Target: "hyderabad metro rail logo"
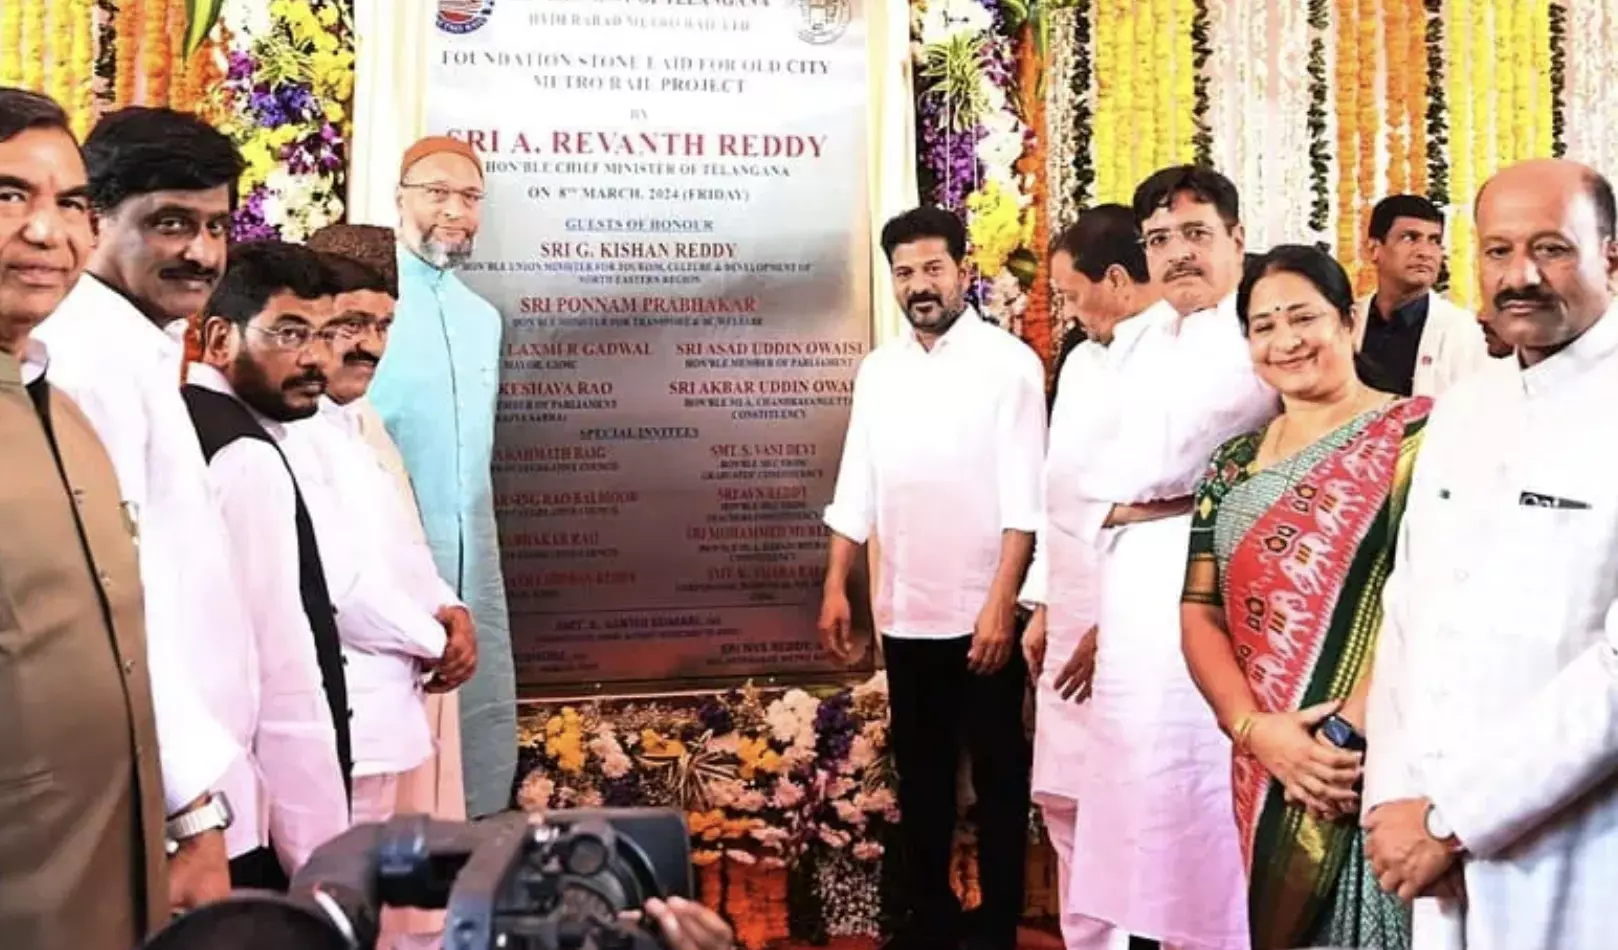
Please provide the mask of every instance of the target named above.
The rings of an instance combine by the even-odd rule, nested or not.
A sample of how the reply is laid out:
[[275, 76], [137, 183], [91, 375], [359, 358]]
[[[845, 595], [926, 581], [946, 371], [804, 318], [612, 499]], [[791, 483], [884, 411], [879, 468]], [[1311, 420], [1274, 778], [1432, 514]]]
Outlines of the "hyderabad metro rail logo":
[[458, 35], [470, 33], [482, 27], [490, 18], [494, 5], [494, 0], [438, 0], [437, 6], [436, 25], [442, 31]]

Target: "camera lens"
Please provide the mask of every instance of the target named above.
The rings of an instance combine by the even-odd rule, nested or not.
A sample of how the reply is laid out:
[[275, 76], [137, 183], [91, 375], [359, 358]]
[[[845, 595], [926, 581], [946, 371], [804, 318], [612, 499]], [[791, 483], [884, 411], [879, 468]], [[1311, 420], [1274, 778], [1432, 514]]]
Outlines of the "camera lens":
[[568, 845], [564, 866], [569, 873], [583, 877], [590, 877], [599, 873], [605, 868], [609, 856], [604, 842], [598, 837], [592, 834], [581, 834], [571, 839]]

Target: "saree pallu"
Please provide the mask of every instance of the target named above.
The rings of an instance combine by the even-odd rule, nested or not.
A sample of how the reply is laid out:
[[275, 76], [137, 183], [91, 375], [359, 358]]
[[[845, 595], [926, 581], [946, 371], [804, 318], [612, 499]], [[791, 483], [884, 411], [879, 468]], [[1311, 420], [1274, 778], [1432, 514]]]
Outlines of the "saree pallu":
[[[1397, 527], [1430, 400], [1400, 401], [1361, 415], [1290, 457], [1261, 470], [1254, 465], [1263, 432], [1240, 437], [1221, 447], [1197, 493], [1185, 600], [1224, 607], [1234, 650], [1256, 703], [1263, 712], [1286, 712], [1348, 697], [1369, 673], [1381, 615], [1381, 592], [1392, 567]], [[1333, 946], [1392, 948], [1408, 946], [1408, 915], [1395, 898], [1382, 895], [1363, 855], [1363, 837], [1356, 820], [1321, 822], [1284, 800], [1284, 790], [1252, 756], [1238, 752], [1231, 763], [1234, 807], [1249, 878], [1249, 918], [1254, 948], [1288, 948], [1323, 941]]]

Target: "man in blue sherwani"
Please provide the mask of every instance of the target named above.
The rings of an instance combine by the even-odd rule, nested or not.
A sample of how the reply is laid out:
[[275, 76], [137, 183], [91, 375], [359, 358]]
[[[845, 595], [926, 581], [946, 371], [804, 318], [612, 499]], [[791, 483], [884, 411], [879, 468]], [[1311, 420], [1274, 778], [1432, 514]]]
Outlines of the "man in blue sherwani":
[[437, 569], [473, 612], [478, 652], [476, 674], [460, 688], [462, 762], [469, 817], [482, 817], [508, 808], [516, 763], [515, 682], [508, 613], [493, 505], [491, 467], [502, 332], [500, 312], [464, 285], [453, 271], [470, 257], [484, 193], [482, 163], [467, 145], [449, 137], [429, 137], [413, 145], [404, 155], [397, 195], [400, 217], [398, 257], [399, 299], [386, 357], [379, 365], [368, 394], [401, 454], [412, 481]]

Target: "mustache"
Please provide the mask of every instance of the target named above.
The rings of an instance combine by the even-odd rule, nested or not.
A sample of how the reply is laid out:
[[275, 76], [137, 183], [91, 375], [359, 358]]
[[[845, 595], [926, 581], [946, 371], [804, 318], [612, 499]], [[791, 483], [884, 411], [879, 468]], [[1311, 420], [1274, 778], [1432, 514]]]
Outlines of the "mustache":
[[282, 390], [291, 390], [309, 383], [316, 383], [323, 387], [327, 385], [327, 376], [319, 370], [309, 370], [285, 381], [282, 386]]
[[906, 302], [906, 307], [910, 308], [922, 303], [932, 303], [942, 306], [942, 300], [940, 296], [934, 293], [924, 291], [911, 295]]
[[1502, 291], [1495, 296], [1493, 301], [1494, 307], [1498, 310], [1503, 309], [1508, 305], [1514, 303], [1523, 303], [1547, 307], [1554, 306], [1555, 300], [1550, 296], [1539, 291], [1527, 290], [1508, 290]]
[[344, 356], [343, 361], [345, 365], [358, 365], [367, 364], [373, 367], [379, 366], [379, 357], [364, 350], [360, 349], [354, 349]]
[[216, 269], [187, 264], [162, 269], [159, 273], [160, 278], [171, 280], [197, 280], [216, 283], [220, 276], [220, 272]]
[[1170, 268], [1165, 276], [1165, 280], [1172, 280], [1182, 276], [1193, 275], [1199, 276], [1203, 273], [1201, 268], [1197, 264], [1185, 263], [1176, 265]]

